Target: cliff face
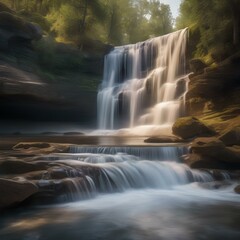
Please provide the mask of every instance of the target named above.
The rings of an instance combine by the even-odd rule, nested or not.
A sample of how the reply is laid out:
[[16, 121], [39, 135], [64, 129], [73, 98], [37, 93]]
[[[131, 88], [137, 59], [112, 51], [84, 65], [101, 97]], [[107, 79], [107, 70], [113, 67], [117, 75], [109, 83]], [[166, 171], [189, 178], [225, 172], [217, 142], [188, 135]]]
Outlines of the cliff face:
[[212, 68], [203, 68], [200, 72], [190, 75], [189, 90], [186, 96], [186, 103], [187, 111], [188, 115], [197, 117], [208, 125], [212, 126], [219, 133], [225, 130], [229, 127], [239, 125], [240, 121], [239, 114], [240, 116], [240, 53], [238, 53], [221, 63], [218, 67]]
[[240, 53], [238, 53], [221, 63], [218, 67], [212, 68], [207, 68], [203, 65], [197, 64], [202, 66], [201, 70], [195, 66], [195, 72], [190, 77], [189, 90], [186, 96], [186, 105], [189, 117], [179, 118], [173, 126], [173, 133], [184, 139], [186, 138], [192, 141], [190, 145], [190, 152], [184, 158], [185, 162], [193, 168], [224, 169], [231, 169], [233, 170], [240, 169], [240, 82]]
[[70, 44], [58, 43], [48, 36], [44, 36], [43, 32], [37, 24], [31, 23], [26, 20], [13, 11], [0, 6], [0, 110], [1, 108], [0, 120], [19, 120], [54, 121], [68, 121], [94, 125], [96, 124], [96, 107], [97, 89], [102, 77], [103, 61], [103, 56], [110, 47], [98, 42], [92, 42], [90, 50], [82, 51]]

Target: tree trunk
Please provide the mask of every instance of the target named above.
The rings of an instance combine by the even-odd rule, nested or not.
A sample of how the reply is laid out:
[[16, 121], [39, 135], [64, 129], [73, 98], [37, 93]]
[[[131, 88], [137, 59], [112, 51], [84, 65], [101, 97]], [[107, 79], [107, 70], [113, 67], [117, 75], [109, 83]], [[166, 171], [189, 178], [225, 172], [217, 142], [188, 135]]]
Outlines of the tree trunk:
[[85, 30], [86, 22], [87, 11], [88, 5], [88, 0], [85, 0], [85, 3], [83, 9], [83, 15], [81, 24], [80, 33], [83, 34], [84, 34]]

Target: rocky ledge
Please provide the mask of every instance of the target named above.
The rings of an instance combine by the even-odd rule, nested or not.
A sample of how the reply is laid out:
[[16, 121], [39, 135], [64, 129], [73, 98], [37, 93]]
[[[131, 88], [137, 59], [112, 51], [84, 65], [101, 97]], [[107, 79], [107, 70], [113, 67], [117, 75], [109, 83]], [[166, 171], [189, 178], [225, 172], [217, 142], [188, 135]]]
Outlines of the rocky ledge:
[[[106, 176], [100, 165], [85, 163], [86, 158], [90, 156], [87, 154], [81, 155], [81, 161], [72, 160], [68, 158], [69, 148], [73, 145], [67, 144], [61, 144], [45, 142], [25, 142], [16, 144], [11, 151], [1, 152], [0, 159], [0, 190], [1, 194], [0, 205], [0, 211], [15, 207], [27, 205], [26, 206], [48, 204], [53, 204], [61, 202], [72, 201], [93, 197], [98, 192], [105, 192], [106, 190], [101, 184], [105, 182], [109, 185], [109, 180]], [[224, 175], [222, 171], [205, 169], [205, 171], [211, 174], [217, 182], [225, 179]], [[237, 171], [229, 171], [228, 176], [233, 179], [239, 179], [240, 173]], [[203, 146], [197, 141], [195, 148], [193, 147], [194, 154], [199, 154], [197, 146]], [[116, 191], [113, 183], [109, 191]], [[222, 143], [223, 151], [228, 153], [228, 147], [226, 150]], [[239, 193], [239, 186], [234, 190]], [[214, 144], [211, 142], [210, 147], [214, 148]], [[219, 144], [219, 140], [214, 140]]]

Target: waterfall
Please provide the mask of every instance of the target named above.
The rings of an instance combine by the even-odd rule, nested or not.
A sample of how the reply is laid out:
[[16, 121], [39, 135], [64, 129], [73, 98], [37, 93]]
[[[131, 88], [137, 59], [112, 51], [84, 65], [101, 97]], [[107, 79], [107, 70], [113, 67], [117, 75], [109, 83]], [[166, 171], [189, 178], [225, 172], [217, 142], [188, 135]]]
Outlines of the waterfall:
[[146, 41], [131, 45], [116, 47], [105, 57], [103, 81], [98, 94], [98, 123], [100, 129], [106, 129], [131, 128], [144, 125], [152, 125], [171, 126], [178, 117], [184, 115], [184, 94], [187, 89], [187, 83], [188, 79], [185, 70], [185, 62], [187, 35], [187, 28], [167, 35], [150, 39]]
[[166, 161], [166, 160], [178, 162], [180, 157], [187, 152], [187, 148], [185, 147], [148, 147], [120, 146], [110, 146], [112, 147], [106, 146], [93, 146], [95, 147], [87, 146], [79, 146], [75, 145], [70, 147], [70, 153], [74, 153], [74, 155], [71, 155], [71, 158], [76, 157], [76, 158], [81, 157], [81, 154], [87, 154], [85, 155], [94, 154], [111, 155], [115, 156], [116, 154], [120, 155], [124, 158], [124, 155], [131, 155], [132, 157], [136, 157], [143, 160], [151, 160]]
[[[79, 172], [84, 173], [84, 177], [79, 179], [79, 177], [68, 179], [71, 183], [68, 194], [69, 198], [73, 200], [75, 199], [88, 198], [94, 196], [98, 193], [105, 193], [120, 192], [132, 189], [142, 189], [146, 188], [155, 189], [170, 189], [175, 186], [188, 184], [194, 182], [210, 182], [214, 180], [213, 175], [209, 172], [190, 169], [187, 165], [174, 162], [167, 162], [151, 161], [135, 159], [130, 155], [126, 156], [119, 161], [119, 155], [112, 155], [111, 162], [108, 162], [107, 155], [104, 162], [103, 156], [99, 154], [95, 154], [95, 158], [90, 160], [89, 158], [81, 158], [78, 160], [70, 160], [66, 162], [66, 160], [57, 160], [59, 163], [79, 169]], [[225, 175], [222, 175], [223, 179], [225, 179]]]

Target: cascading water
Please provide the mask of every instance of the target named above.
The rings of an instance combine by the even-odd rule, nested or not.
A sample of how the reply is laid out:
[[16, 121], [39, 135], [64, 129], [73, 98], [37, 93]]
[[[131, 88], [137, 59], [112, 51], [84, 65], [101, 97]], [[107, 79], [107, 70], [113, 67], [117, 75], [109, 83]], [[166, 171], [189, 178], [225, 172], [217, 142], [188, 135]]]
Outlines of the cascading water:
[[100, 129], [115, 129], [125, 127], [131, 128], [143, 125], [157, 125], [169, 127], [173, 124], [176, 118], [184, 114], [184, 94], [187, 89], [187, 78], [185, 70], [185, 62], [187, 35], [187, 28], [170, 34], [152, 39], [132, 45], [128, 45], [120, 47], [116, 47], [109, 54], [105, 56], [104, 73], [104, 79], [98, 94], [98, 123]]

